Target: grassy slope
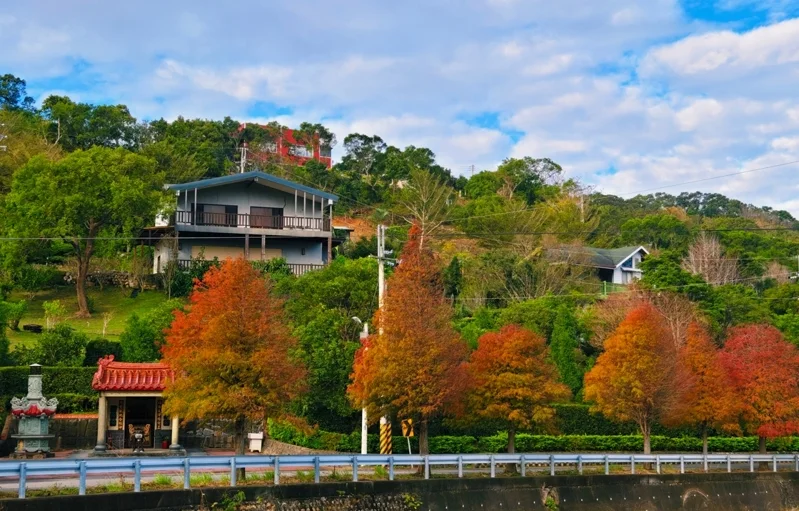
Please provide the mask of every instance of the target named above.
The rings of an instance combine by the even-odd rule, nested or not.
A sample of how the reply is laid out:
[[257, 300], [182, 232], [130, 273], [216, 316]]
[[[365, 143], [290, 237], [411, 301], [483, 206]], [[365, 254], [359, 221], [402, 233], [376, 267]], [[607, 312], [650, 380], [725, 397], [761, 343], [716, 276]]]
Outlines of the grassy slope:
[[[117, 340], [124, 329], [127, 319], [134, 313], [142, 314], [155, 307], [167, 299], [164, 293], [157, 291], [144, 291], [135, 298], [130, 298], [131, 289], [106, 288], [101, 291], [99, 288], [90, 288], [89, 297], [94, 301], [95, 311], [90, 319], [67, 318], [65, 322], [79, 331], [87, 333], [92, 338], [101, 336], [103, 328], [103, 313], [110, 312], [112, 316], [106, 330], [106, 339]], [[45, 324], [42, 302], [59, 299], [66, 307], [70, 314], [77, 310], [77, 302], [74, 288], [70, 286], [52, 289], [40, 292], [31, 300], [21, 294], [16, 293], [12, 294], [11, 300], [28, 299], [28, 310], [21, 322], [19, 332], [7, 331], [12, 347], [17, 344], [33, 345], [39, 335], [21, 331], [23, 324]]]

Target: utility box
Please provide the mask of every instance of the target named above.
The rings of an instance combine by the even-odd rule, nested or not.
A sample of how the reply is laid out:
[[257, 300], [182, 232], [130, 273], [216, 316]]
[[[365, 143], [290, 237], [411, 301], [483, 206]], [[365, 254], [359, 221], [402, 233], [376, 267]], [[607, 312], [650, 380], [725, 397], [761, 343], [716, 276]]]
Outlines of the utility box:
[[249, 452], [256, 452], [261, 453], [263, 444], [264, 432], [258, 433], [248, 433], [249, 445]]

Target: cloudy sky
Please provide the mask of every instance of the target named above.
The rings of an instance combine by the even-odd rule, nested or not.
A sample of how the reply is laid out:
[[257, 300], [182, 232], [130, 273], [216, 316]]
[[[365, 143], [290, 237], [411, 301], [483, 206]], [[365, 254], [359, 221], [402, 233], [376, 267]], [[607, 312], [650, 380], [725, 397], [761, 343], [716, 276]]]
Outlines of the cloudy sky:
[[[187, 117], [221, 118], [227, 115], [244, 120], [277, 119], [290, 126], [305, 120], [320, 121], [333, 128], [340, 141], [350, 132], [381, 135], [389, 144], [427, 146], [456, 174], [492, 167], [507, 156], [549, 157], [561, 163], [568, 173], [609, 193], [628, 194], [678, 183], [799, 160], [799, 0], [406, 0], [398, 3], [369, 0], [218, 1], [154, 0], [121, 3], [93, 0], [10, 2], [0, 12], [0, 70], [26, 78], [30, 93], [39, 100], [56, 92], [84, 101], [127, 104], [139, 119]], [[760, 205], [789, 210], [799, 216], [799, 168], [797, 164], [663, 190], [670, 192], [689, 190], [717, 191]]]

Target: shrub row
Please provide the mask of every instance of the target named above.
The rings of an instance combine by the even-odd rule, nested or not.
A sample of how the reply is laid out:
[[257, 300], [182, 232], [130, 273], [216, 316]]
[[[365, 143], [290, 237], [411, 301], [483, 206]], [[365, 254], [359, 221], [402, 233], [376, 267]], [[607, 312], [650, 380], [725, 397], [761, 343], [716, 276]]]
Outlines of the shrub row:
[[[97, 393], [93, 390], [91, 384], [93, 375], [96, 371], [96, 367], [42, 367], [43, 379], [43, 394], [49, 398], [57, 394], [76, 394], [86, 396], [91, 396], [96, 400]], [[29, 367], [0, 367], [0, 388], [4, 395], [23, 397], [27, 394], [27, 386], [29, 371]], [[5, 401], [2, 406], [8, 407], [9, 403]]]
[[[540, 435], [518, 434], [516, 438], [516, 451], [521, 452], [643, 452], [643, 437], [635, 435]], [[347, 452], [360, 452], [360, 433], [350, 434], [333, 433], [316, 430], [306, 434], [288, 423], [269, 422], [269, 436], [275, 440], [317, 450]], [[473, 453], [499, 453], [507, 451], [507, 434], [501, 433], [485, 437], [461, 436], [438, 436], [429, 438], [430, 454]], [[659, 435], [651, 437], [652, 450], [659, 452], [699, 452], [702, 448], [701, 437], [668, 437]], [[758, 439], [754, 437], [710, 437], [708, 449], [712, 452], [752, 452], [758, 450]], [[799, 451], [799, 437], [787, 437], [768, 441], [768, 451], [787, 452]], [[401, 436], [394, 436], [393, 441], [393, 453], [408, 453], [408, 440]], [[378, 435], [368, 435], [369, 452], [378, 452]], [[412, 437], [411, 448], [414, 453], [418, 453], [418, 437]]]

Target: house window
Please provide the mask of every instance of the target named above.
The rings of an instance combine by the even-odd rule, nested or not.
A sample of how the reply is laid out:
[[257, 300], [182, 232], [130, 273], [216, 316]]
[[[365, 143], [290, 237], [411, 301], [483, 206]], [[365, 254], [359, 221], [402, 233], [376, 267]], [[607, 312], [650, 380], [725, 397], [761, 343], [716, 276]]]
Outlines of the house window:
[[332, 151], [331, 147], [321, 147], [320, 150], [320, 157], [330, 158], [332, 155]]
[[303, 145], [290, 145], [288, 151], [290, 155], [298, 157], [311, 158], [313, 157], [313, 150]]
[[284, 212], [283, 208], [259, 207], [252, 206], [250, 209], [250, 226], [263, 228], [282, 229], [284, 226], [283, 216]]

